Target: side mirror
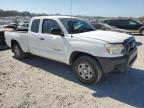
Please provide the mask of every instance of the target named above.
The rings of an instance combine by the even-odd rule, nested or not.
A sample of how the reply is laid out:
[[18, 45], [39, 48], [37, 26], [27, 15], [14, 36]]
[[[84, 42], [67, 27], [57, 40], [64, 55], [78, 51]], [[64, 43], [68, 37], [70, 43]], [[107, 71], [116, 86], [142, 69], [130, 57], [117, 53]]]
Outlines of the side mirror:
[[52, 29], [51, 32], [51, 34], [56, 35], [64, 36], [64, 34], [61, 29]]

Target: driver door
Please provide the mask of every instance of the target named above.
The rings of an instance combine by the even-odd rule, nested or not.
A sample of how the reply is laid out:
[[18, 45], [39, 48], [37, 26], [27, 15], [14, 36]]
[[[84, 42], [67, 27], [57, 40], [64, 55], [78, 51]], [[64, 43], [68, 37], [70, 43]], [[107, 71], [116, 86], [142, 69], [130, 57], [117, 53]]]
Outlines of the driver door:
[[40, 51], [40, 56], [55, 60], [60, 61], [64, 61], [65, 49], [65, 37], [60, 35], [55, 35], [51, 33], [51, 30], [54, 29], [61, 29], [61, 28], [58, 23], [54, 20], [50, 19], [44, 19], [42, 23], [42, 29], [40, 34], [39, 35], [39, 49], [41, 52]]

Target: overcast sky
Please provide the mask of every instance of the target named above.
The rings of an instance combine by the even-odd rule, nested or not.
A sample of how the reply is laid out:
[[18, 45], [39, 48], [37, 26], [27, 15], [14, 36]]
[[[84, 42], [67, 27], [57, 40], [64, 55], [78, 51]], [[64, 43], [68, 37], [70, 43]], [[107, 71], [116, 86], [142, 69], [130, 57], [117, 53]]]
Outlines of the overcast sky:
[[[73, 10], [73, 15], [81, 15], [98, 16], [106, 16], [110, 17], [115, 16], [122, 16], [135, 17], [144, 16], [144, 0], [72, 0], [73, 2], [73, 7], [72, 12]], [[66, 15], [70, 15], [71, 11], [71, 0], [0, 0], [0, 9], [9, 10], [27, 11], [33, 12], [36, 13], [41, 13], [54, 14], [58, 13]]]

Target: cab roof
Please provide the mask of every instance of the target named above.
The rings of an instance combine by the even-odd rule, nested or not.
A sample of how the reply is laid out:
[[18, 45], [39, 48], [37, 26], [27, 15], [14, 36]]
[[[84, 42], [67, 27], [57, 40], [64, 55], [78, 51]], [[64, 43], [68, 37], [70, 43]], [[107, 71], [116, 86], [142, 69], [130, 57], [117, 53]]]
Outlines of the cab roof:
[[35, 17], [31, 19], [42, 19], [46, 18], [50, 19], [54, 19], [67, 18], [75, 18], [77, 17], [65, 16], [38, 16], [40, 17]]

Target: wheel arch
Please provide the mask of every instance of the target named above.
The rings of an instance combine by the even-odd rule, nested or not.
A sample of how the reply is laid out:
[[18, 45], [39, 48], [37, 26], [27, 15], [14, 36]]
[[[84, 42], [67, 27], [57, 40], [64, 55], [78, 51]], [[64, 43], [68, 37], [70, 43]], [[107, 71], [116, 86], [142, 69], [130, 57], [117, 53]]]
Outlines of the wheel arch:
[[13, 39], [12, 41], [11, 39], [11, 48], [13, 53], [13, 48], [12, 48], [14, 44], [17, 44], [15, 43], [19, 44], [18, 41], [17, 41]]
[[102, 68], [101, 64], [98, 59], [94, 56], [88, 53], [76, 51], [75, 51], [73, 52], [72, 53], [69, 60], [70, 65], [73, 65], [74, 61], [80, 57], [83, 56], [89, 56], [96, 60]]

